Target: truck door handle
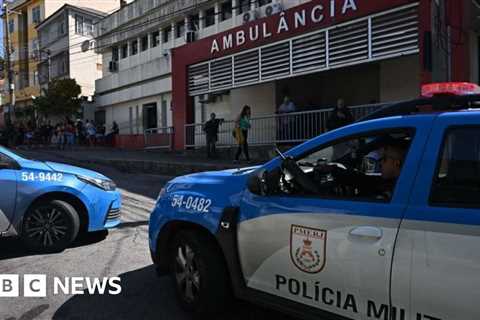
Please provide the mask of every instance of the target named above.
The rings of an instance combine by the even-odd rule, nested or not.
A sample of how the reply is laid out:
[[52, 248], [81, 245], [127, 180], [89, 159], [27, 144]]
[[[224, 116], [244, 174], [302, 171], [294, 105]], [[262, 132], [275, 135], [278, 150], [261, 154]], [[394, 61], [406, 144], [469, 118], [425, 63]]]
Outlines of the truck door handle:
[[383, 233], [381, 229], [376, 227], [368, 226], [359, 226], [361, 227], [356, 227], [350, 230], [349, 234], [352, 236], [361, 238], [365, 238], [377, 240], [381, 239], [383, 235]]

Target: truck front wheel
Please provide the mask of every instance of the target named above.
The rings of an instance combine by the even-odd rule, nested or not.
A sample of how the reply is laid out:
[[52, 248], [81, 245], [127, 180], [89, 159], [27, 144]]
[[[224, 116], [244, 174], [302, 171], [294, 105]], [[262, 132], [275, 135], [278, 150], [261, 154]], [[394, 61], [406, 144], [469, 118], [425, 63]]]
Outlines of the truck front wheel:
[[209, 315], [218, 314], [225, 310], [231, 298], [231, 293], [228, 274], [224, 260], [219, 249], [211, 239], [202, 233], [193, 231], [181, 231], [174, 238], [172, 248], [170, 261], [173, 280], [176, 288], [177, 297], [183, 309], [193, 312], [199, 315]]

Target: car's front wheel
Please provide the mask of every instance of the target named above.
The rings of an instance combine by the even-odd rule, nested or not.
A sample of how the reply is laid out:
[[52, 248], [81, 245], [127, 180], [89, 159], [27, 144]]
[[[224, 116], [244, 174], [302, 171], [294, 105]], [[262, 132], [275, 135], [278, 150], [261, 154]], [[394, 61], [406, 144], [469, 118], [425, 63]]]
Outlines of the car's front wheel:
[[171, 253], [171, 268], [178, 298], [182, 307], [186, 310], [196, 313], [198, 315], [211, 315], [221, 313], [229, 303], [231, 298], [229, 279], [224, 260], [219, 249], [211, 239], [201, 233], [192, 231], [181, 231], [174, 239]]
[[72, 205], [62, 200], [50, 200], [46, 201], [42, 201], [33, 205], [26, 214], [23, 221], [22, 238], [27, 248], [34, 251], [43, 252], [56, 252], [61, 251], [68, 247], [75, 239], [79, 231], [80, 223], [78, 214]]

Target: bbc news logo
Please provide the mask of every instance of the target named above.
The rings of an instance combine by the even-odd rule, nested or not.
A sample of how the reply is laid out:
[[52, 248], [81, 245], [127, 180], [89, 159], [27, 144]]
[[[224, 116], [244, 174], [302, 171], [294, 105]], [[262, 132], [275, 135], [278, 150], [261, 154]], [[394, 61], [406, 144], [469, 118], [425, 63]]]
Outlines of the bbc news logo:
[[[120, 284], [121, 280], [119, 277], [101, 278], [79, 277], [64, 277], [66, 278], [53, 277], [52, 288], [53, 295], [57, 295], [61, 294], [70, 295], [97, 294], [102, 295], [106, 294], [113, 295], [117, 295], [121, 293], [122, 289]], [[0, 297], [47, 297], [47, 291], [49, 288], [49, 283], [46, 275], [34, 274], [26, 274], [22, 276], [23, 281], [21, 283], [21, 276], [12, 274], [6, 275], [0, 275]], [[22, 286], [23, 291], [19, 290]]]

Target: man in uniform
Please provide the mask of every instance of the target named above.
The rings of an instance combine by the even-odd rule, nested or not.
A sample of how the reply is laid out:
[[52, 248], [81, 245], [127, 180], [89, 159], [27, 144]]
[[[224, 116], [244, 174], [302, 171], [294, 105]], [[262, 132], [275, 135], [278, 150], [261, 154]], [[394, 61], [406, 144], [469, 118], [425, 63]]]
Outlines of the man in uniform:
[[207, 158], [216, 157], [216, 143], [218, 140], [218, 136], [219, 126], [223, 123], [223, 119], [216, 119], [216, 115], [215, 113], [211, 113], [210, 118], [210, 120], [205, 123], [203, 128], [204, 132], [205, 130], [206, 136]]

